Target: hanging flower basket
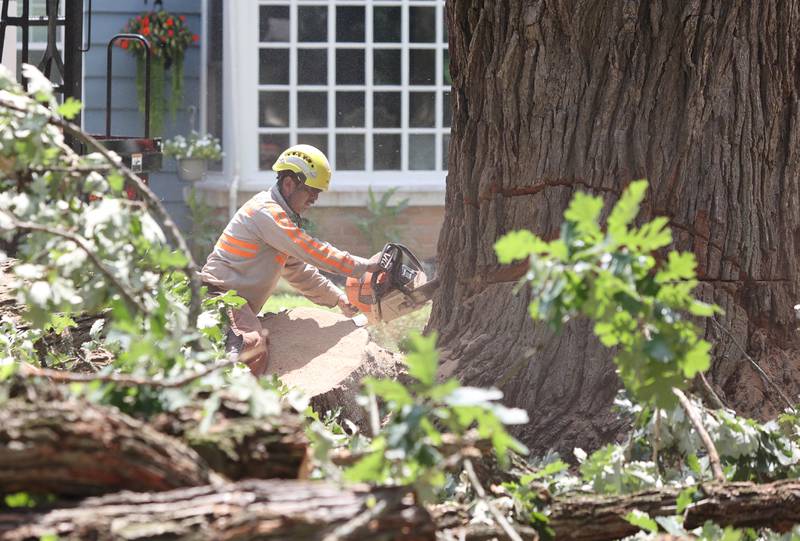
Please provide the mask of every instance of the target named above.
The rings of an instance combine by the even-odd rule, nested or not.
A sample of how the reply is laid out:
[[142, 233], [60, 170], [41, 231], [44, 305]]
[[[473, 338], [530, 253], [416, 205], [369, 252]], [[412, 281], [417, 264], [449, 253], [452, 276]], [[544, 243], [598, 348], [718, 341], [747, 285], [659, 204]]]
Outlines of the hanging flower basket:
[[193, 131], [188, 137], [178, 135], [164, 142], [163, 152], [165, 156], [176, 158], [178, 166], [177, 172], [180, 179], [186, 181], [194, 181], [201, 180], [205, 173], [208, 161], [219, 161], [223, 155], [220, 140], [210, 134], [202, 135]]
[[[125, 27], [123, 32], [141, 34], [149, 41], [151, 50], [151, 131], [155, 134], [160, 134], [163, 129], [165, 106], [169, 107], [170, 114], [174, 118], [183, 98], [183, 67], [185, 50], [190, 44], [199, 42], [199, 36], [191, 32], [185, 22], [185, 17], [164, 11], [149, 11], [130, 19]], [[140, 111], [144, 112], [145, 52], [144, 46], [137, 41], [129, 40], [118, 40], [118, 46], [134, 54], [137, 60], [137, 93]], [[171, 93], [168, 101], [164, 99], [167, 70], [171, 72]]]

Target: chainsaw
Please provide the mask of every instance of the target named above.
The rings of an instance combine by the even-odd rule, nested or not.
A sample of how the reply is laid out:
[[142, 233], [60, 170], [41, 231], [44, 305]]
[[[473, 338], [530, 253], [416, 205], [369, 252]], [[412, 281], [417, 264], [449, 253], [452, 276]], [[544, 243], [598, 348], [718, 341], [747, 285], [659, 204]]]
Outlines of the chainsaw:
[[387, 243], [382, 250], [379, 263], [379, 270], [366, 273], [359, 278], [349, 277], [346, 282], [346, 294], [349, 302], [360, 310], [366, 317], [369, 323], [387, 322], [417, 310], [424, 306], [431, 298], [439, 283], [438, 279], [428, 280], [420, 262], [414, 254], [404, 245], [395, 243]]

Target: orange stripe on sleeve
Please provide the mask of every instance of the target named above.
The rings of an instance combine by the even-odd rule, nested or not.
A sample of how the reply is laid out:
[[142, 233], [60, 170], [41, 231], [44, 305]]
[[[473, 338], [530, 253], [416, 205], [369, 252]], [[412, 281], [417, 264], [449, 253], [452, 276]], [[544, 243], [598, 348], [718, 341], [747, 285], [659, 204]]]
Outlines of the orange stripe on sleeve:
[[325, 263], [347, 275], [352, 274], [354, 268], [354, 264], [351, 258], [344, 256], [341, 252], [337, 253], [329, 247], [325, 248], [320, 244], [293, 224], [285, 213], [281, 211], [276, 211], [269, 209], [275, 221], [285, 232], [294, 243], [314, 259]]
[[219, 240], [216, 246], [223, 250], [228, 252], [248, 259], [256, 257], [256, 254], [251, 252], [245, 251], [230, 245], [222, 240]]
[[235, 245], [239, 247], [257, 252], [259, 250], [259, 246], [255, 244], [246, 242], [231, 236], [224, 233], [221, 235], [225, 242]]
[[284, 265], [285, 263], [288, 259], [288, 255], [283, 253], [278, 253], [275, 257], [275, 261], [280, 265]]

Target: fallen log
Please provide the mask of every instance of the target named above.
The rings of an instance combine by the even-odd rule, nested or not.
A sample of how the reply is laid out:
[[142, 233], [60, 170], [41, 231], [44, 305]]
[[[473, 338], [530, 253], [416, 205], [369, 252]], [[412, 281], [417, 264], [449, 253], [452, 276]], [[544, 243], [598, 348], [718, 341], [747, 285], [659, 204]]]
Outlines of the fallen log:
[[84, 500], [79, 506], [42, 513], [0, 512], [0, 541], [38, 540], [43, 535], [54, 534], [63, 540], [159, 539], [224, 540], [278, 539], [319, 540], [330, 538], [340, 539], [421, 541], [435, 539], [435, 529], [429, 513], [414, 503], [404, 488], [372, 489], [365, 488], [343, 489], [329, 483], [301, 481], [249, 481], [191, 488], [159, 493], [122, 493]]
[[305, 475], [309, 443], [304, 431], [304, 421], [299, 415], [285, 412], [278, 416], [265, 419], [255, 419], [239, 416], [235, 413], [235, 403], [224, 399], [215, 421], [205, 432], [199, 429], [203, 412], [196, 408], [184, 408], [173, 414], [162, 414], [153, 419], [153, 426], [159, 431], [182, 440], [198, 453], [213, 470], [233, 481], [248, 478], [263, 479], [296, 479]]
[[[711, 484], [702, 486], [698, 501], [689, 506], [685, 513], [684, 527], [691, 530], [710, 520], [722, 526], [768, 528], [780, 532], [787, 531], [800, 522], [800, 480], [782, 480], [766, 484], [742, 483]], [[673, 488], [663, 488], [616, 496], [599, 496], [595, 495], [564, 497], [556, 498], [548, 510], [549, 526], [554, 530], [556, 539], [572, 541], [602, 541], [622, 538], [636, 533], [639, 529], [623, 518], [632, 511], [639, 510], [653, 517], [676, 515], [676, 500], [681, 490]], [[452, 532], [456, 537], [463, 532], [464, 539], [487, 539], [493, 535], [504, 538], [500, 527], [469, 524], [469, 514], [463, 505], [444, 504], [433, 508], [433, 514], [439, 530]], [[529, 525], [516, 525], [521, 534], [533, 535], [533, 531]]]
[[21, 491], [62, 496], [84, 496], [104, 494], [121, 490], [156, 491], [208, 484], [214, 475], [196, 452], [180, 441], [160, 433], [148, 425], [112, 408], [100, 407], [79, 400], [29, 403], [19, 397], [5, 402], [0, 410], [0, 494]]

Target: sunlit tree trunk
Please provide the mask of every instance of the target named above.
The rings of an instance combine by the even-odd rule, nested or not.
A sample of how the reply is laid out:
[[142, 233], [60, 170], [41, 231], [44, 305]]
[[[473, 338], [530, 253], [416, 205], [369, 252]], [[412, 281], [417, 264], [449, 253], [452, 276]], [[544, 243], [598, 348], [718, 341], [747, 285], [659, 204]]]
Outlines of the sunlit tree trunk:
[[[557, 236], [565, 206], [576, 189], [601, 195], [610, 203], [632, 179], [649, 178], [651, 187], [643, 209], [645, 217], [669, 216], [676, 249], [693, 251], [699, 261], [700, 296], [721, 306], [727, 313], [717, 319], [794, 401], [800, 391], [800, 358], [793, 305], [798, 302], [798, 250], [800, 242], [799, 160], [800, 6], [798, 2], [701, 1], [659, 2], [572, 0], [447, 0], [454, 106], [445, 220], [437, 251], [442, 285], [435, 299], [430, 327], [439, 331], [447, 370], [469, 384], [496, 385], [505, 391], [508, 403], [527, 408], [532, 420], [519, 434], [536, 449], [593, 447], [613, 437], [620, 426], [608, 409], [619, 386], [607, 351], [598, 344], [586, 322], [572, 322], [558, 335], [527, 317], [528, 294], [512, 295], [511, 274], [500, 271], [492, 247], [498, 236], [525, 227], [548, 239]], [[705, 335], [716, 344], [710, 379], [724, 401], [744, 414], [762, 417], [773, 415], [785, 406], [775, 390], [756, 373], [731, 338], [709, 321]]]

